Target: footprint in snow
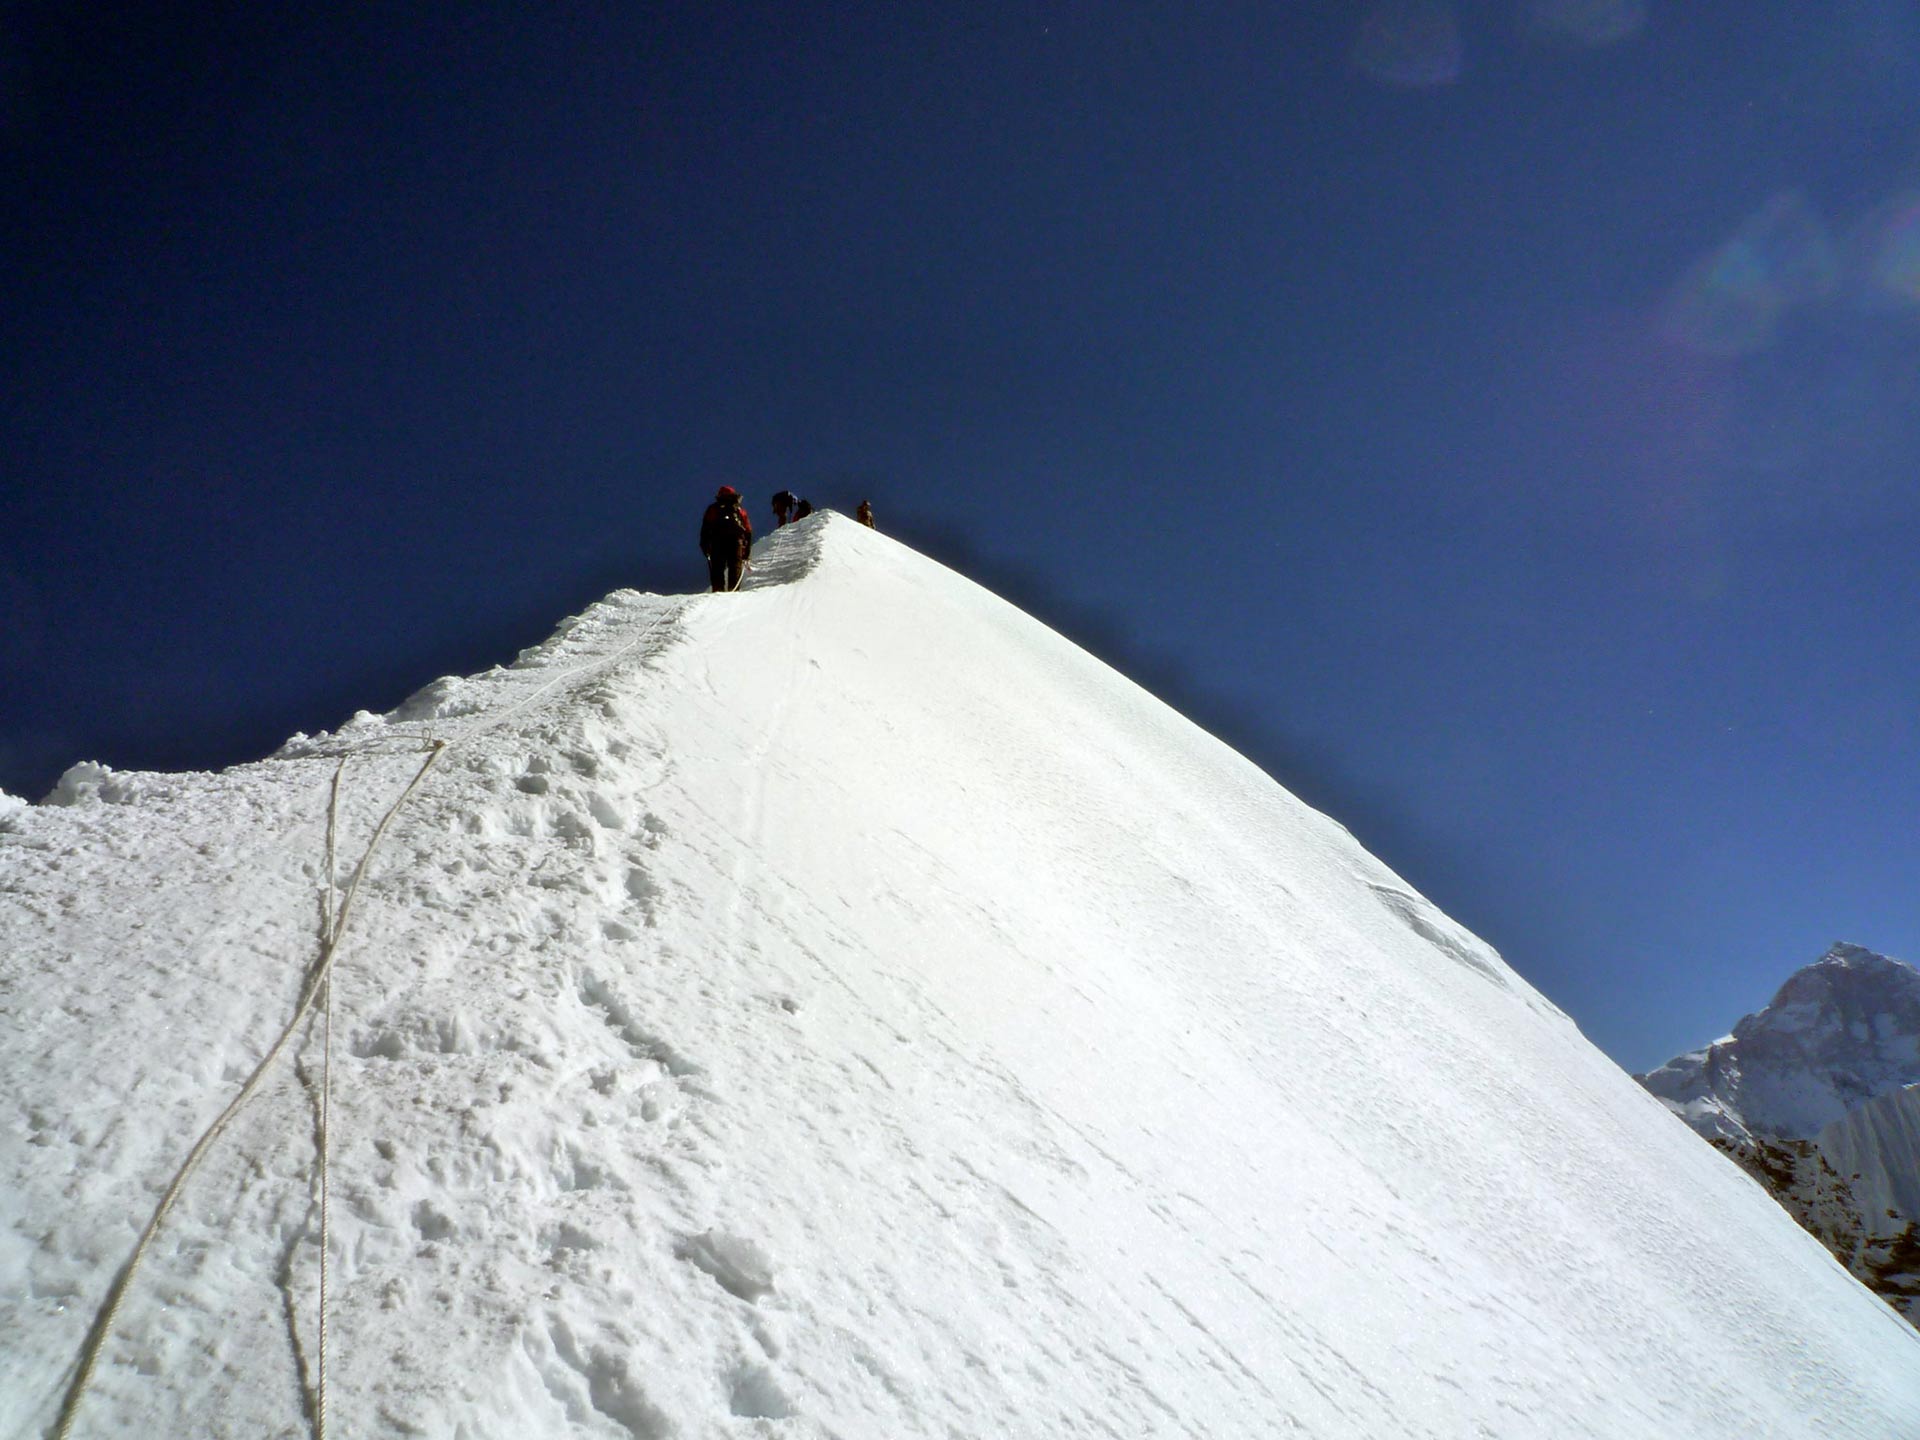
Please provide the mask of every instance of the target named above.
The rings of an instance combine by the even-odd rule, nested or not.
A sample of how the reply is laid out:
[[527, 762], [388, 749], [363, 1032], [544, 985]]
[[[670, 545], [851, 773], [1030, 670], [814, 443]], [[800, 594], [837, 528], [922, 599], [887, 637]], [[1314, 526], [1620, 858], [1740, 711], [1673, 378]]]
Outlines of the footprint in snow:
[[743, 1363], [735, 1368], [728, 1378], [729, 1406], [733, 1415], [745, 1418], [783, 1419], [792, 1418], [796, 1413], [792, 1403], [766, 1366], [752, 1363]]
[[760, 1247], [750, 1240], [710, 1229], [697, 1235], [683, 1237], [675, 1246], [674, 1255], [708, 1275], [729, 1293], [750, 1303], [755, 1303], [774, 1290], [772, 1261]]

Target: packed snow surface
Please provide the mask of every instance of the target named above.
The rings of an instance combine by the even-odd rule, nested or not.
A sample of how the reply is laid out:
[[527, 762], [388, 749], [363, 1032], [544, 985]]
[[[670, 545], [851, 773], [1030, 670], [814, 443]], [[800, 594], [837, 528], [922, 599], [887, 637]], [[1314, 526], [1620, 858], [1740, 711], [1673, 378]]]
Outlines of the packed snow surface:
[[[617, 592], [508, 669], [435, 683], [403, 707], [217, 775], [72, 772], [50, 804], [0, 811], [0, 1079], [0, 1436], [41, 1436], [55, 1421], [103, 1298], [184, 1156], [288, 1024], [354, 865], [436, 740], [448, 743], [369, 861], [334, 968], [326, 1401], [331, 1431], [361, 1437], [995, 1436], [1620, 1437], [1904, 1437], [1920, 1434], [1920, 1336], [1849, 1277], [1757, 1187], [1674, 1120], [1487, 948], [1243, 759], [1028, 617], [885, 537], [823, 514], [772, 536], [741, 594], [670, 598]], [[72, 1417], [76, 1435], [304, 1435], [316, 1402], [316, 1121], [324, 1048], [318, 1012], [186, 1184], [132, 1284]], [[328, 795], [340, 775], [333, 899], [325, 867]]]

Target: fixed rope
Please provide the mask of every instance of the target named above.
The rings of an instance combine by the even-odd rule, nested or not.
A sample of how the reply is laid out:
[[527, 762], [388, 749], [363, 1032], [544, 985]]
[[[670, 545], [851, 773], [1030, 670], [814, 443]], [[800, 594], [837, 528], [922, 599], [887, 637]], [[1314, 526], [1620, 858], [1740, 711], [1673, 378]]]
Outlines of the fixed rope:
[[309, 976], [292, 1019], [234, 1098], [196, 1142], [158, 1204], [102, 1305], [85, 1340], [75, 1376], [63, 1398], [55, 1433], [59, 1440], [69, 1440], [78, 1408], [146, 1251], [187, 1180], [213, 1142], [251, 1098], [324, 990], [325, 994], [323, 1073], [317, 1160], [321, 1221], [314, 1425], [316, 1440], [325, 1440], [327, 1417], [327, 1310], [330, 1221], [328, 1171], [333, 1002], [330, 971], [346, 930], [359, 885], [389, 825], [447, 749], [492, 729], [577, 675], [612, 665], [645, 646], [680, 612], [678, 606], [655, 615], [637, 636], [610, 655], [599, 656], [560, 672], [503, 710], [471, 726], [453, 740], [430, 738], [426, 760], [376, 826], [335, 910], [337, 821], [342, 779], [347, 759], [361, 748], [341, 754], [331, 782], [326, 838], [326, 880], [322, 903], [321, 953]]
[[[316, 1147], [320, 1210], [320, 1229], [315, 1416], [315, 1440], [325, 1440], [327, 1420], [328, 1265], [330, 1246], [330, 1222], [328, 1169], [330, 1145], [330, 1106], [332, 1065], [333, 993], [331, 973], [325, 978], [325, 1014], [320, 1121]], [[339, 801], [347, 757], [342, 757], [332, 780], [327, 823], [323, 926], [323, 944], [330, 948], [337, 946], [340, 933], [333, 906], [336, 883], [336, 844]]]
[[[317, 1000], [346, 932], [359, 886], [391, 822], [445, 751], [446, 741], [434, 741], [423, 764], [377, 825], [349, 881], [293, 1016], [234, 1098], [200, 1136], [168, 1186], [111, 1289], [84, 1344], [77, 1373], [64, 1398], [55, 1432], [60, 1440], [68, 1440], [80, 1405], [122, 1304], [150, 1244], [194, 1169], [221, 1133], [254, 1094]], [[345, 756], [335, 774], [334, 805]], [[316, 1405], [324, 1427], [324, 1397]], [[335, 811], [330, 805], [330, 833]]]

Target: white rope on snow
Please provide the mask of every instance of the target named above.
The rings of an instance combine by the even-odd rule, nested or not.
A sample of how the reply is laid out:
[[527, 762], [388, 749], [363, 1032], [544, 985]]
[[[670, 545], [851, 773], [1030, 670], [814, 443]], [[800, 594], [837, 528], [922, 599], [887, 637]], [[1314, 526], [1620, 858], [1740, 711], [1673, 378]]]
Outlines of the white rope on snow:
[[[68, 1440], [79, 1406], [132, 1281], [151, 1242], [193, 1170], [226, 1126], [251, 1098], [312, 1007], [329, 974], [345, 932], [360, 883], [391, 821], [447, 748], [447, 741], [435, 741], [420, 769], [381, 819], [348, 883], [338, 913], [291, 1020], [230, 1103], [200, 1136], [167, 1188], [115, 1282], [84, 1345], [77, 1373], [63, 1400], [56, 1431], [59, 1440]], [[335, 801], [340, 774], [346, 757], [335, 774]], [[324, 1426], [324, 1397], [317, 1406]]]
[[321, 951], [292, 1019], [234, 1098], [197, 1141], [161, 1199], [114, 1284], [83, 1345], [77, 1372], [63, 1400], [56, 1430], [57, 1440], [69, 1440], [78, 1408], [131, 1283], [156, 1232], [192, 1172], [217, 1137], [251, 1097], [324, 989], [326, 997], [323, 1072], [317, 1163], [321, 1214], [315, 1413], [315, 1440], [325, 1440], [327, 1413], [327, 1304], [330, 1221], [328, 1174], [333, 1004], [330, 972], [345, 932], [359, 884], [390, 822], [447, 749], [495, 727], [575, 676], [614, 665], [645, 645], [686, 607], [677, 605], [659, 612], [636, 637], [611, 654], [588, 659], [546, 680], [531, 693], [468, 728], [455, 740], [429, 738], [427, 759], [377, 825], [334, 913], [337, 819], [341, 783], [347, 759], [363, 747], [341, 754], [332, 779], [328, 812]]
[[[317, 1328], [317, 1371], [315, 1405], [315, 1440], [325, 1440], [327, 1419], [327, 1306], [330, 1229], [328, 1166], [330, 1146], [330, 1108], [333, 1014], [332, 973], [323, 981], [326, 995], [320, 1121], [316, 1147], [320, 1206], [320, 1242]], [[333, 910], [337, 871], [336, 864], [337, 816], [346, 757], [342, 757], [332, 780], [327, 826], [324, 918], [325, 944], [336, 947], [341, 932]], [[428, 763], [441, 752], [437, 747]]]

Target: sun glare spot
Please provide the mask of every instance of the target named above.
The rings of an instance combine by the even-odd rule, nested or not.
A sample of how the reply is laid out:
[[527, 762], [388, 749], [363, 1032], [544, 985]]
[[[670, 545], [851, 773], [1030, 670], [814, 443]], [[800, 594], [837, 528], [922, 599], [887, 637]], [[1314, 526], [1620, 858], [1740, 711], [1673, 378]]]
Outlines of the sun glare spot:
[[1792, 307], [1831, 294], [1837, 279], [1837, 259], [1826, 226], [1797, 191], [1775, 195], [1763, 208], [1744, 222], [1729, 240], [1694, 265], [1668, 295], [1661, 316], [1661, 328], [1670, 340], [1702, 353], [1727, 356], [1749, 354], [1770, 344], [1783, 317]]
[[1458, 82], [1463, 70], [1463, 49], [1457, 19], [1451, 7], [1436, 0], [1379, 0], [1368, 12], [1355, 39], [1352, 58], [1357, 67], [1379, 82], [1403, 88], [1431, 88]]
[[1602, 48], [1631, 38], [1644, 27], [1647, 17], [1647, 0], [1523, 0], [1521, 7], [1522, 28], [1528, 35], [1558, 43], [1591, 48]]
[[1920, 193], [1909, 193], [1896, 198], [1878, 210], [1865, 227], [1869, 272], [1872, 283], [1878, 290], [1909, 303], [1920, 304]]

